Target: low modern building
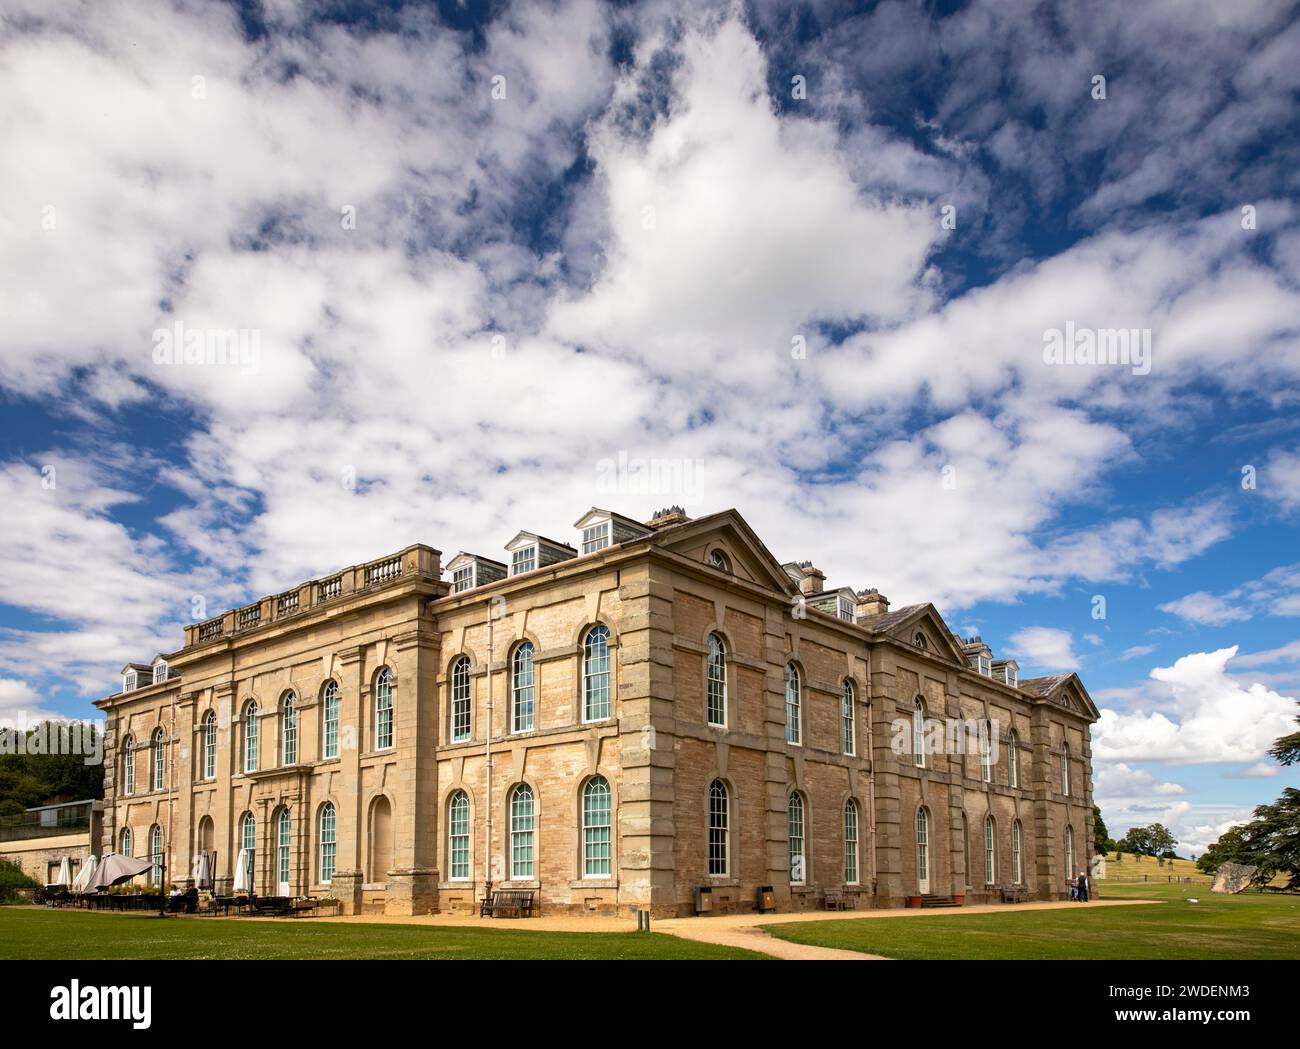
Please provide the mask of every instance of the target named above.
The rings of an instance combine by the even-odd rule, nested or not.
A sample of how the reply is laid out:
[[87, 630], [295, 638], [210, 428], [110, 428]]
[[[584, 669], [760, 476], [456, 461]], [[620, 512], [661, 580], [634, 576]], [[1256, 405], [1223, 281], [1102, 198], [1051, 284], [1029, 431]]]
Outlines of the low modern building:
[[90, 855], [100, 855], [102, 850], [103, 803], [91, 799], [28, 808], [23, 815], [0, 817], [0, 859], [15, 863], [24, 873], [43, 886], [54, 882], [63, 859], [68, 859], [74, 877]]
[[1092, 847], [1090, 728], [1097, 711], [1077, 675], [1019, 680], [1014, 661], [995, 660], [983, 641], [956, 637], [929, 603], [894, 609], [875, 589], [829, 588], [812, 562], [779, 563], [735, 510], [692, 520], [675, 506], [644, 523], [595, 507], [578, 519], [572, 545], [521, 531], [498, 557], [466, 550], [443, 568], [440, 551], [420, 544], [188, 626], [180, 650], [124, 669], [123, 691], [97, 702], [106, 717], [105, 838], [126, 854], [155, 858], [156, 878], [185, 885], [200, 850], [227, 886], [242, 855], [257, 893], [334, 895], [346, 912], [421, 913], [470, 909], [490, 887], [535, 889], [542, 911], [683, 913], [753, 908], [766, 888], [780, 910], [818, 907], [828, 889], [852, 898], [860, 908], [902, 906], [912, 897], [995, 898], [1001, 886], [1020, 885], [1030, 897], [1060, 898], [1070, 874], [1086, 867]]

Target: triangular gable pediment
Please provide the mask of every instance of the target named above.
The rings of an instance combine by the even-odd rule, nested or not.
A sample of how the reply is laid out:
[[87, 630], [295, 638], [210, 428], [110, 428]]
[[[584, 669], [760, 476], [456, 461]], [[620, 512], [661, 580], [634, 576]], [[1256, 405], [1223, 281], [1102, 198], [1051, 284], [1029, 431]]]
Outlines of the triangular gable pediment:
[[859, 620], [860, 624], [878, 634], [895, 639], [914, 646], [917, 633], [922, 633], [926, 641], [926, 651], [962, 667], [967, 666], [965, 656], [953, 640], [951, 631], [934, 606], [928, 603], [905, 607], [877, 616]]
[[1092, 721], [1099, 720], [1100, 713], [1077, 673], [1072, 672], [1058, 685], [1044, 696], [1049, 702], [1086, 717]]
[[735, 509], [718, 512], [696, 520], [659, 529], [652, 539], [656, 544], [675, 553], [704, 562], [712, 548], [722, 548], [731, 564], [733, 573], [738, 577], [787, 595], [792, 595], [798, 591], [786, 571]]

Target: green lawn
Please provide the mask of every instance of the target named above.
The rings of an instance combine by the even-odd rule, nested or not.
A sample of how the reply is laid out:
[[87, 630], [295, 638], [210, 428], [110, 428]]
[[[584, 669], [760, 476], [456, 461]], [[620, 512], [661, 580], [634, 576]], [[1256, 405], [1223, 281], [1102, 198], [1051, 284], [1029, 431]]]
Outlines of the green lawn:
[[0, 906], [0, 958], [29, 960], [176, 959], [526, 959], [531, 960], [762, 959], [757, 953], [688, 941], [663, 934], [531, 932], [525, 926], [487, 929], [408, 925], [180, 918]]
[[[1156, 899], [1164, 902], [1148, 906], [1097, 908], [1082, 904], [1061, 910], [854, 920], [766, 926], [771, 935], [802, 944], [849, 949], [901, 959], [1300, 959], [1300, 896], [1250, 893], [1235, 896], [1211, 895], [1205, 886], [1155, 884], [1099, 885], [1104, 896], [1114, 899]], [[1187, 895], [1198, 898], [1196, 905], [1185, 902]]]

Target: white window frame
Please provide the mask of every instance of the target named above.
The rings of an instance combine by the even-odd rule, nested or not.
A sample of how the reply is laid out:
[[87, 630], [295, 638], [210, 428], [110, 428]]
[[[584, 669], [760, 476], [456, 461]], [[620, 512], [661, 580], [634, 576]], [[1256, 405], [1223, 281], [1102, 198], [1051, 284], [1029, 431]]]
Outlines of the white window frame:
[[536, 832], [535, 796], [530, 786], [519, 783], [510, 794], [510, 880], [532, 881], [535, 877], [536, 863], [535, 836]]
[[124, 796], [133, 796], [135, 792], [135, 744], [134, 737], [128, 733], [123, 743], [122, 750], [123, 789]]
[[217, 724], [215, 712], [209, 709], [204, 715], [201, 726], [203, 754], [203, 780], [215, 780], [216, 774]]
[[802, 746], [802, 685], [800, 672], [792, 660], [786, 663], [785, 685], [786, 739], [787, 744]]
[[612, 519], [605, 520], [585, 526], [582, 531], [580, 554], [585, 555], [610, 547], [612, 543]]
[[791, 886], [802, 886], [807, 884], [808, 877], [806, 847], [806, 808], [802, 795], [796, 791], [788, 795], [787, 824], [789, 847], [789, 877]]
[[326, 759], [338, 758], [339, 752], [340, 697], [338, 683], [331, 679], [327, 682], [322, 691], [322, 756]]
[[536, 569], [539, 563], [539, 544], [534, 543], [527, 546], [517, 548], [511, 552], [510, 576], [523, 574]]
[[289, 690], [281, 700], [281, 765], [286, 766], [296, 765], [297, 761], [297, 737], [298, 717], [296, 703], [296, 694]]
[[588, 879], [609, 878], [612, 873], [612, 793], [608, 781], [602, 776], [594, 776], [583, 786], [582, 797], [583, 876]]
[[119, 837], [119, 850], [122, 855], [129, 858], [133, 858], [133, 834], [132, 830], [129, 826], [123, 828]]
[[[511, 655], [510, 672], [511, 698], [511, 734], [534, 731], [536, 720], [536, 668], [534, 647], [531, 642], [525, 641], [517, 645]], [[526, 680], [521, 680], [521, 670], [526, 670]], [[523, 656], [527, 653], [526, 666]]]
[[469, 565], [461, 566], [453, 571], [453, 593], [460, 593], [472, 588], [476, 585], [475, 580], [475, 563], [470, 563]]
[[709, 726], [726, 728], [727, 723], [727, 691], [726, 642], [715, 632], [710, 632], [706, 641], [706, 722]]
[[135, 690], [137, 686], [138, 676], [136, 670], [129, 670], [123, 674], [123, 692], [127, 692]]
[[256, 865], [255, 861], [257, 849], [256, 842], [257, 833], [256, 816], [250, 811], [246, 811], [241, 819], [240, 826], [240, 832], [241, 848], [247, 850], [247, 859], [248, 881], [251, 894], [255, 889]]
[[1009, 766], [1009, 787], [1019, 788], [1019, 767], [1018, 744], [1018, 735], [1014, 729], [1009, 734], [1007, 743]]
[[1065, 863], [1067, 880], [1075, 877], [1074, 866], [1074, 842], [1073, 829], [1071, 825], [1067, 825], [1064, 834], [1064, 859]]
[[856, 799], [848, 798], [845, 802], [843, 814], [844, 848], [843, 876], [846, 886], [859, 884], [860, 877], [859, 854], [859, 814]]
[[710, 782], [707, 815], [707, 870], [710, 877], [730, 877], [730, 799], [728, 786], [718, 778]]
[[993, 885], [996, 880], [996, 846], [995, 827], [991, 816], [986, 815], [984, 827], [985, 833], [985, 885]]
[[337, 851], [337, 813], [332, 802], [326, 801], [321, 807], [318, 816], [318, 850], [319, 876], [321, 884], [330, 884], [336, 867]]
[[852, 623], [856, 621], [856, 603], [842, 595], [838, 597], [837, 606], [838, 617], [842, 620]]
[[245, 774], [258, 771], [259, 739], [258, 707], [255, 699], [250, 699], [245, 705], [244, 710], [242, 743], [243, 749], [243, 759], [241, 766]]
[[166, 760], [165, 745], [165, 735], [162, 729], [158, 728], [151, 734], [150, 745], [150, 791], [162, 791], [165, 787]]
[[451, 677], [451, 701], [450, 705], [451, 723], [451, 740], [455, 743], [469, 741], [472, 737], [472, 706], [470, 664], [469, 656], [461, 655], [453, 662]]
[[148, 874], [148, 884], [162, 886], [165, 872], [165, 857], [162, 830], [160, 824], [154, 824], [151, 828], [149, 834], [149, 856], [151, 865]]
[[979, 732], [979, 743], [982, 781], [986, 783], [993, 783], [993, 769], [991, 736], [987, 721], [981, 720], [981, 727], [984, 730]]
[[730, 574], [732, 570], [728, 556], [722, 550], [715, 548], [709, 552], [708, 559], [708, 564], [712, 567], [720, 571]]
[[277, 889], [280, 884], [288, 884], [290, 879], [290, 863], [292, 839], [292, 818], [288, 808], [282, 808], [276, 820], [277, 840]]
[[585, 724], [609, 720], [613, 714], [613, 702], [612, 697], [613, 683], [612, 660], [610, 649], [611, 633], [604, 624], [595, 624], [584, 634], [582, 656], [582, 719]]
[[919, 768], [926, 768], [925, 739], [925, 709], [923, 701], [919, 697], [914, 700], [912, 735], [913, 764]]
[[843, 683], [841, 702], [841, 738], [842, 754], [849, 756], [856, 756], [856, 688], [851, 679], [846, 678]]
[[1013, 884], [1020, 885], [1023, 880], [1022, 849], [1022, 830], [1020, 821], [1016, 819], [1012, 824], [1011, 850], [1012, 856], [1012, 878]]
[[919, 882], [928, 882], [929, 878], [928, 832], [929, 828], [929, 815], [926, 807], [922, 806], [917, 809], [915, 824], [916, 828], [917, 856], [917, 876]]
[[169, 675], [168, 665], [164, 660], [154, 664], [152, 682], [155, 684], [166, 681]]
[[467, 792], [461, 788], [452, 793], [448, 803], [448, 878], [453, 881], [467, 881], [471, 876], [471, 855], [470, 851], [471, 837], [470, 804]]
[[394, 676], [390, 667], [383, 667], [375, 678], [375, 698], [374, 702], [375, 718], [375, 751], [385, 751], [393, 749], [395, 742], [394, 709], [395, 705], [395, 685]]
[[1064, 797], [1071, 797], [1070, 766], [1070, 748], [1068, 742], [1063, 745], [1061, 765], [1061, 791]]

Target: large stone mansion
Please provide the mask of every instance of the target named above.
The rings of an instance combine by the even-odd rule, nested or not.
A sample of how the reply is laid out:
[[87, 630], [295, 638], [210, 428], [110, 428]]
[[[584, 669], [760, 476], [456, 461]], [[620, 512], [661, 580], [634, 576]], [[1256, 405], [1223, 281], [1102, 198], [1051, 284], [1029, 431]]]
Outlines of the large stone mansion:
[[[186, 886], [200, 850], [212, 856], [219, 889], [229, 889], [241, 856], [254, 892], [265, 895], [333, 895], [344, 911], [413, 914], [470, 909], [490, 886], [534, 889], [542, 911], [692, 914], [705, 898], [714, 912], [754, 908], [766, 888], [777, 910], [819, 907], [828, 890], [851, 898], [859, 908], [903, 906], [913, 896], [995, 899], [1000, 888], [1019, 884], [1030, 898], [1060, 898], [1070, 875], [1087, 866], [1093, 839], [1090, 727], [1097, 711], [1077, 675], [1018, 680], [1014, 660], [997, 660], [981, 640], [956, 637], [929, 603], [894, 609], [877, 590], [831, 589], [811, 562], [780, 564], [735, 510], [695, 519], [672, 507], [645, 523], [594, 508], [577, 521], [574, 545], [521, 531], [499, 558], [462, 552], [444, 566], [439, 551], [419, 544], [187, 627], [182, 649], [124, 669], [123, 690], [96, 703], [107, 715], [104, 847], [155, 860], [158, 879]], [[995, 727], [982, 749], [930, 746], [934, 726], [983, 720]]]

